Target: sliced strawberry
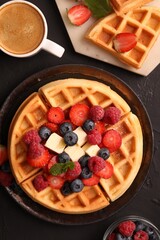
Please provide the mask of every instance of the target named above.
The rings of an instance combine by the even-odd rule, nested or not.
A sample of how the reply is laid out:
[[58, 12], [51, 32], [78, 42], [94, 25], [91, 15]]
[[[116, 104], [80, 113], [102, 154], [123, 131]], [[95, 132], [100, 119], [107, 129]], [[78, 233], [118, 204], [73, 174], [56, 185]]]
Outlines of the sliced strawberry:
[[48, 122], [43, 125], [45, 126], [51, 130], [53, 132], [58, 132], [58, 125], [54, 123], [50, 122]]
[[95, 123], [95, 128], [93, 129], [95, 129], [101, 133], [102, 134], [106, 131], [105, 124], [104, 122], [100, 121], [99, 121]]
[[48, 121], [56, 124], [60, 124], [63, 120], [64, 122], [65, 116], [63, 110], [59, 107], [52, 107], [48, 110], [47, 115]]
[[114, 49], [118, 52], [123, 53], [129, 51], [136, 46], [137, 42], [137, 38], [135, 34], [127, 32], [123, 32], [125, 33], [120, 33], [115, 36], [113, 40]]
[[57, 155], [54, 155], [49, 161], [47, 165], [48, 171], [49, 171], [52, 166], [57, 163]]
[[54, 189], [60, 189], [63, 185], [65, 181], [65, 179], [59, 176], [48, 175], [47, 178], [49, 186]]
[[32, 142], [34, 143], [30, 144], [27, 155], [26, 159], [29, 165], [31, 165], [32, 167], [36, 167], [38, 168], [43, 167], [49, 162], [51, 155], [50, 157], [49, 151], [41, 144]]
[[86, 22], [90, 17], [91, 16], [91, 12], [86, 6], [79, 4], [80, 5], [76, 5], [72, 7], [69, 9], [67, 14], [69, 19], [71, 23], [77, 26], [79, 26]]
[[86, 186], [93, 186], [98, 184], [100, 179], [100, 177], [94, 174], [93, 173], [92, 177], [91, 177], [87, 179], [82, 179], [83, 184]]
[[89, 108], [86, 104], [80, 103], [76, 103], [78, 104], [73, 105], [70, 110], [69, 114], [71, 122], [77, 126], [82, 126], [84, 122], [88, 119], [89, 113]]
[[116, 130], [112, 129], [111, 129], [107, 131], [106, 132], [103, 137], [102, 142], [105, 147], [108, 148], [108, 149], [110, 152], [111, 153], [115, 151], [120, 148], [120, 147], [122, 143], [122, 138], [120, 134]]
[[107, 161], [105, 161], [106, 166], [104, 167], [106, 168], [104, 168], [100, 171], [96, 173], [96, 175], [102, 178], [106, 179], [110, 178], [113, 174], [113, 167], [111, 163]]
[[8, 160], [7, 150], [6, 146], [2, 145], [0, 145], [0, 166]]

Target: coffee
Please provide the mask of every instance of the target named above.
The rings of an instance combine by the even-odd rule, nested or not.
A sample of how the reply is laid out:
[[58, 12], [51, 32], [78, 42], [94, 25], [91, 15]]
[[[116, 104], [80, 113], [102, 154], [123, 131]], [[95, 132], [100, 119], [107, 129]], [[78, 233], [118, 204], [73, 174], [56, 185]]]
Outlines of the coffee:
[[22, 2], [17, 2], [10, 4], [3, 7], [0, 11], [0, 47], [9, 52], [15, 54], [20, 54], [18, 55], [25, 54], [31, 52], [39, 46], [43, 39], [45, 29], [44, 22], [41, 15], [40, 15], [38, 11], [31, 6]]

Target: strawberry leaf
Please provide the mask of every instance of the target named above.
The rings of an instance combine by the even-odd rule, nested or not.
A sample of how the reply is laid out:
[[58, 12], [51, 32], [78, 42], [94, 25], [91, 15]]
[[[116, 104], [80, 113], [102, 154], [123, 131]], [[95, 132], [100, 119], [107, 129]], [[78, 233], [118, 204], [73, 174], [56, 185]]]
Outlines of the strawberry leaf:
[[84, 0], [84, 4], [91, 10], [92, 14], [95, 18], [101, 18], [108, 15], [109, 14], [113, 11], [111, 6], [109, 2], [109, 0]]
[[69, 169], [71, 169], [71, 171], [74, 167], [74, 162], [69, 161], [71, 162], [61, 163], [57, 163], [52, 166], [49, 171], [50, 171], [51, 174], [55, 176], [60, 175], [60, 174], [65, 172]]

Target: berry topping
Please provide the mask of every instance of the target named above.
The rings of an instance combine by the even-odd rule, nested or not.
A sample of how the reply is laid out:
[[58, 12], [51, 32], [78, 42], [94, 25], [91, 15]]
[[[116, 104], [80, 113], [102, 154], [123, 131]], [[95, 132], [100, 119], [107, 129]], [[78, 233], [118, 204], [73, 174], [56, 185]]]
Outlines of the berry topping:
[[61, 189], [65, 181], [65, 179], [59, 176], [48, 175], [47, 178], [49, 186], [54, 189]]
[[70, 161], [69, 162], [61, 163], [55, 163], [50, 169], [50, 173], [55, 176], [59, 175], [60, 176], [64, 176], [63, 172], [64, 173], [66, 173], [69, 168], [70, 170], [74, 169], [74, 162]]
[[58, 132], [58, 125], [54, 123], [48, 122], [43, 125], [45, 126], [51, 130], [53, 132]]
[[45, 126], [41, 126], [39, 129], [38, 133], [42, 140], [47, 140], [48, 139], [52, 132], [49, 128]]
[[74, 168], [72, 169], [68, 169], [66, 175], [66, 179], [69, 180], [74, 180], [75, 179], [80, 175], [82, 170], [80, 165], [79, 162], [74, 162]]
[[134, 240], [148, 240], [149, 238], [148, 234], [146, 234], [148, 233], [142, 230], [140, 230], [136, 232], [134, 236]]
[[64, 141], [68, 146], [72, 146], [76, 144], [78, 140], [78, 137], [76, 133], [71, 131], [69, 132], [67, 132], [64, 136]]
[[7, 149], [6, 146], [0, 145], [0, 166], [5, 163], [8, 159]]
[[36, 190], [39, 192], [43, 190], [47, 187], [48, 187], [48, 182], [43, 175], [40, 174], [36, 176], [33, 180], [33, 184]]
[[102, 135], [101, 135], [99, 131], [98, 133], [98, 131], [93, 129], [92, 131], [88, 132], [87, 137], [88, 144], [89, 143], [92, 145], [97, 145], [95, 144], [99, 145], [101, 143], [102, 139]]
[[36, 167], [38, 168], [43, 167], [49, 162], [50, 156], [50, 155], [48, 151], [43, 145], [39, 143], [33, 142], [33, 143], [29, 145], [29, 150], [28, 148], [27, 156], [26, 158], [30, 166], [31, 165], [32, 167]]
[[52, 107], [48, 110], [47, 115], [48, 121], [53, 123], [58, 124], [62, 123], [64, 121], [65, 117], [63, 110], [59, 107]]
[[71, 194], [72, 192], [71, 188], [70, 187], [70, 182], [66, 181], [62, 187], [61, 189], [61, 193], [65, 196], [67, 196]]
[[136, 228], [136, 226], [134, 222], [130, 220], [126, 220], [128, 221], [124, 221], [119, 224], [118, 227], [119, 232], [124, 236], [128, 237], [132, 236], [133, 233]]
[[115, 233], [111, 233], [107, 238], [107, 240], [115, 240], [116, 238], [116, 234]]
[[98, 173], [100, 171], [104, 168], [105, 168], [106, 165], [104, 159], [101, 159], [103, 158], [96, 156], [92, 156], [94, 157], [90, 157], [90, 159], [88, 161], [88, 166], [91, 172], [92, 171], [94, 173]]
[[61, 163], [65, 163], [70, 161], [70, 156], [65, 152], [63, 152], [59, 154], [58, 157], [58, 162]]
[[60, 126], [59, 128], [60, 132], [60, 133], [63, 137], [67, 132], [71, 132], [73, 129], [72, 128], [72, 124], [69, 122], [63, 122]]
[[114, 171], [112, 164], [110, 162], [106, 161], [105, 162], [105, 167], [100, 171], [96, 173], [96, 175], [102, 178], [106, 179], [110, 178], [113, 174], [113, 169]]
[[41, 139], [39, 135], [37, 130], [31, 129], [33, 130], [30, 130], [24, 134], [23, 139], [24, 142], [28, 145], [33, 142], [40, 143], [41, 141]]
[[105, 123], [113, 125], [113, 124], [117, 123], [120, 119], [121, 115], [121, 111], [116, 107], [110, 107], [106, 109], [104, 113], [104, 117], [103, 120]]
[[122, 32], [124, 33], [120, 33], [115, 36], [113, 40], [113, 44], [116, 51], [122, 53], [129, 51], [135, 47], [137, 43], [137, 38], [135, 34], [127, 32]]
[[82, 190], [84, 186], [83, 182], [79, 179], [76, 179], [72, 181], [70, 185], [70, 187], [72, 191], [73, 192], [77, 193], [78, 192], [82, 191]]
[[110, 154], [109, 150], [106, 148], [102, 148], [98, 151], [97, 155], [105, 160], [109, 158]]
[[95, 123], [91, 120], [89, 119], [84, 122], [82, 127], [84, 131], [88, 132], [94, 129]]
[[87, 179], [82, 179], [83, 184], [86, 186], [93, 186], [98, 184], [100, 179], [100, 177], [99, 177], [94, 174], [89, 178]]
[[80, 164], [82, 168], [88, 166], [88, 159], [91, 157], [88, 155], [83, 155], [78, 161]]
[[75, 104], [75, 105], [71, 107], [69, 114], [71, 121], [71, 122], [77, 126], [82, 126], [84, 122], [88, 119], [89, 113], [89, 108], [86, 104], [80, 103], [79, 103]]
[[86, 6], [79, 4], [80, 5], [76, 5], [70, 8], [68, 11], [67, 15], [71, 23], [77, 26], [79, 26], [86, 22], [90, 17], [91, 16], [91, 12]]
[[100, 121], [99, 121], [95, 123], [95, 128], [93, 128], [102, 134], [106, 131], [105, 124], [104, 122]]
[[122, 143], [122, 138], [120, 134], [116, 130], [112, 129], [107, 131], [106, 132], [103, 137], [102, 142], [105, 147], [108, 148], [108, 149], [110, 152], [111, 153], [115, 151], [120, 148], [120, 147]]
[[95, 122], [99, 121], [103, 118], [104, 114], [104, 110], [101, 106], [97, 105], [95, 105], [91, 107], [89, 113], [89, 115], [90, 119], [91, 119]]
[[47, 165], [47, 170], [49, 171], [52, 166], [57, 163], [57, 155], [54, 155], [49, 161]]
[[92, 175], [92, 173], [88, 167], [84, 167], [82, 170], [81, 175], [82, 178], [87, 179], [91, 177]]
[[2, 172], [4, 171], [0, 170], [0, 185], [7, 187], [8, 187], [13, 183], [13, 179], [14, 179], [12, 174], [7, 172]]

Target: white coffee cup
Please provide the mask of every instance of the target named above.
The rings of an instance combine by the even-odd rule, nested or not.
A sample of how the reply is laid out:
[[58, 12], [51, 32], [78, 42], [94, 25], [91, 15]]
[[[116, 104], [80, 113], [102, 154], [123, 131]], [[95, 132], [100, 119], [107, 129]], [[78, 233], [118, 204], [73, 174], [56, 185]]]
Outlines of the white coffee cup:
[[0, 7], [0, 50], [7, 54], [11, 56], [20, 58], [25, 57], [29, 57], [37, 53], [41, 50], [45, 50], [54, 55], [61, 58], [65, 50], [62, 46], [48, 39], [47, 38], [48, 31], [48, 27], [46, 19], [41, 11], [38, 7], [31, 3], [27, 1], [21, 0], [13, 0], [8, 2], [7, 2]]

